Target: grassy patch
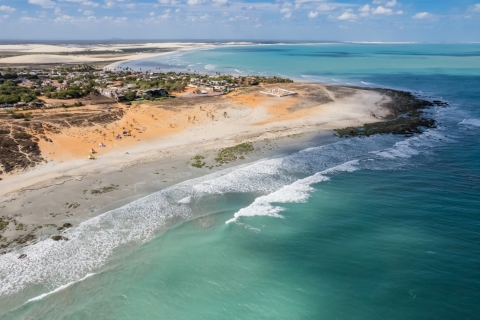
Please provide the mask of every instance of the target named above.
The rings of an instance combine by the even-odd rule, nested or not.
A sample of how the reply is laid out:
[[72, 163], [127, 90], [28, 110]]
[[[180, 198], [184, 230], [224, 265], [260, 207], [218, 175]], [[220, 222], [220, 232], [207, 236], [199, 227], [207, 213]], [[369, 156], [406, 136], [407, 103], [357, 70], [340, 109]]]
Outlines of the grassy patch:
[[76, 203], [70, 203], [72, 204], [66, 203], [65, 205], [68, 209], [72, 208], [75, 209], [80, 206], [80, 204], [75, 202]]
[[2, 220], [4, 219], [0, 219], [0, 231], [4, 229], [8, 226], [9, 222], [7, 221]]
[[91, 192], [92, 195], [97, 195], [114, 191], [119, 189], [119, 185], [117, 185], [111, 184], [110, 186], [106, 186], [99, 189], [92, 189]]
[[192, 166], [197, 168], [201, 168], [207, 164], [202, 160], [206, 158], [197, 154], [196, 156], [192, 158], [192, 162], [191, 164]]
[[220, 151], [215, 159], [215, 161], [221, 164], [227, 163], [230, 162], [235, 161], [239, 155], [247, 154], [254, 151], [253, 143], [249, 142], [245, 142], [232, 147], [225, 148]]

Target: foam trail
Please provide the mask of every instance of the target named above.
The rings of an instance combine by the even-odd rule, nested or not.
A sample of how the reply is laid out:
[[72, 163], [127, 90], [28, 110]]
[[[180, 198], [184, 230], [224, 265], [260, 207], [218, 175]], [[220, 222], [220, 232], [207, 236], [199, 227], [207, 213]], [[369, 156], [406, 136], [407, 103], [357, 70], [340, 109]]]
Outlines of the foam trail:
[[471, 126], [480, 127], [480, 119], [470, 118], [469, 119], [465, 119], [459, 123], [457, 124], [460, 125], [467, 125]]
[[[56, 288], [81, 279], [104, 265], [117, 247], [149, 241], [172, 218], [193, 219], [198, 212], [197, 200], [207, 194], [244, 193], [259, 194], [250, 209], [246, 208], [238, 214], [247, 215], [248, 211], [280, 216], [281, 209], [274, 207], [271, 203], [284, 201], [288, 202], [305, 201], [311, 192], [310, 185], [328, 179], [327, 175], [333, 172], [328, 170], [349, 171], [343, 167], [349, 163], [351, 167], [360, 167], [375, 170], [390, 170], [405, 164], [402, 156], [408, 152], [408, 158], [436, 144], [443, 136], [442, 143], [448, 141], [439, 130], [431, 130], [420, 135], [404, 140], [400, 137], [389, 135], [347, 139], [322, 146], [306, 149], [285, 157], [263, 160], [230, 168], [175, 185], [81, 223], [61, 233], [70, 240], [57, 242], [49, 238], [23, 248], [22, 253], [27, 254], [26, 258], [18, 260], [18, 252], [13, 251], [0, 256], [0, 297], [20, 292], [28, 286], [33, 284]], [[351, 161], [359, 161], [356, 166]]]
[[278, 214], [285, 209], [282, 207], [272, 205], [272, 203], [298, 203], [305, 202], [310, 196], [310, 192], [314, 190], [311, 185], [325, 181], [329, 179], [325, 175], [337, 172], [352, 172], [356, 170], [356, 166], [359, 162], [357, 159], [314, 174], [306, 178], [298, 180], [291, 184], [283, 187], [276, 191], [267, 195], [259, 197], [249, 206], [240, 210], [233, 215], [235, 217], [225, 222], [228, 224], [237, 221], [239, 217], [266, 216], [277, 217], [282, 218], [282, 216]]
[[42, 294], [34, 298], [28, 300], [25, 304], [31, 302], [38, 301], [50, 295], [63, 290], [69, 287], [74, 284], [82, 281], [96, 274], [94, 273], [90, 273], [81, 279], [80, 280], [71, 282], [65, 285], [63, 285], [54, 290], [47, 293]]

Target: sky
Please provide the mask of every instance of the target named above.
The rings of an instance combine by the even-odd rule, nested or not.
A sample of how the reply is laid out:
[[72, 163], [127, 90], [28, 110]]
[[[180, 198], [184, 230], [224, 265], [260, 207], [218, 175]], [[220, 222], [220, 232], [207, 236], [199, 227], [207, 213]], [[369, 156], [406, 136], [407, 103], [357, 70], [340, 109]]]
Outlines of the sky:
[[0, 40], [99, 40], [115, 38], [130, 39], [200, 39], [233, 40], [362, 41], [421, 42], [480, 42], [480, 0], [349, 0], [341, 1], [317, 0], [0, 0]]

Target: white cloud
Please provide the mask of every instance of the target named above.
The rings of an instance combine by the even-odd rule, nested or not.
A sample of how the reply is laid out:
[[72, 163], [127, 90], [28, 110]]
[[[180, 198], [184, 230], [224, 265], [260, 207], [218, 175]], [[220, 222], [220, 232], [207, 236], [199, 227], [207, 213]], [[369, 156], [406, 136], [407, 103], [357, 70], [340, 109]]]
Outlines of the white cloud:
[[28, 3], [35, 5], [38, 5], [44, 8], [51, 8], [55, 7], [56, 3], [50, 0], [28, 0]]
[[64, 1], [68, 2], [72, 2], [79, 3], [84, 6], [88, 6], [97, 7], [99, 6], [99, 4], [91, 1], [89, 0], [60, 0], [60, 2], [64, 2]]
[[404, 12], [401, 10], [399, 10], [395, 13], [398, 15], [402, 15]]
[[360, 16], [365, 17], [369, 16], [370, 12], [371, 9], [369, 4], [367, 4], [363, 6], [358, 9], [359, 13], [360, 11]]
[[315, 11], [310, 11], [308, 14], [308, 18], [316, 18], [318, 17], [318, 13], [317, 11], [313, 12]]
[[54, 19], [54, 22], [71, 22], [73, 19], [74, 18], [68, 15], [62, 15]]
[[421, 12], [416, 14], [411, 18], [414, 19], [427, 19], [433, 17], [431, 16], [433, 15], [428, 12]]
[[203, 4], [206, 1], [204, 0], [187, 0], [187, 5], [191, 5], [190, 6]]
[[476, 4], [472, 6], [468, 9], [471, 11], [476, 12], [480, 12], [480, 4]]
[[347, 11], [345, 12], [336, 18], [339, 20], [353, 20], [357, 18], [357, 15], [350, 12], [351, 11]]
[[380, 4], [384, 3], [384, 0], [373, 0], [372, 3], [375, 4]]
[[180, 9], [178, 7], [175, 11], [175, 13], [179, 13], [180, 11]]
[[95, 15], [94, 14], [94, 12], [90, 10], [87, 10], [83, 11], [83, 14], [89, 16]]
[[337, 8], [337, 6], [329, 4], [321, 4], [315, 8], [319, 11], [331, 11]]
[[223, 6], [229, 4], [229, 0], [212, 0], [212, 5], [217, 6]]
[[363, 6], [358, 9], [359, 12], [369, 12], [370, 10], [370, 6], [371, 5], [367, 4]]
[[110, 0], [105, 0], [105, 6], [103, 7], [108, 8], [113, 8], [111, 7], [115, 6], [115, 2]]
[[16, 9], [12, 7], [3, 5], [1, 6], [0, 7], [0, 11], [5, 11], [11, 13], [13, 13]]
[[149, 14], [152, 18], [155, 14], [154, 12], [150, 12]]
[[97, 7], [99, 6], [99, 4], [91, 1], [83, 1], [81, 4], [84, 6], [88, 6]]
[[380, 6], [376, 8], [372, 11], [374, 15], [375, 14], [379, 14], [390, 15], [393, 13], [392, 10], [392, 9], [381, 7], [383, 6]]
[[21, 22], [22, 22], [26, 23], [39, 21], [39, 19], [38, 18], [28, 17], [22, 17], [18, 20]]
[[129, 3], [131, 4], [127, 4], [126, 7], [126, 8], [131, 9], [135, 8], [135, 4], [133, 3]]
[[386, 3], [387, 8], [388, 7], [392, 7], [396, 5], [397, 3], [397, 1], [396, 0], [392, 0]]

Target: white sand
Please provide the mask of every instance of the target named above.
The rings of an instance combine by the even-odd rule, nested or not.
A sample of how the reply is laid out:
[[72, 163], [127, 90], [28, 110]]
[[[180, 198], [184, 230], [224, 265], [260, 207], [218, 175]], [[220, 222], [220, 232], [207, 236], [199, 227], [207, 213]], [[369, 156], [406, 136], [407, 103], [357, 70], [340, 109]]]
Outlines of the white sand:
[[[85, 63], [92, 62], [115, 61], [122, 60], [117, 65], [129, 60], [134, 60], [147, 58], [159, 55], [166, 54], [165, 52], [128, 54], [121, 56], [109, 54], [96, 55], [88, 54], [82, 54], [82, 51], [118, 51], [120, 54], [122, 49], [169, 49], [186, 50], [210, 46], [212, 44], [198, 43], [178, 43], [173, 42], [169, 43], [152, 43], [127, 45], [123, 44], [99, 45], [88, 46], [74, 45], [46, 45], [36, 44], [14, 45], [0, 45], [0, 52], [16, 52], [17, 56], [4, 58], [0, 58], [0, 64], [29, 64], [72, 63]], [[64, 52], [78, 52], [78, 55], [60, 55]]]

